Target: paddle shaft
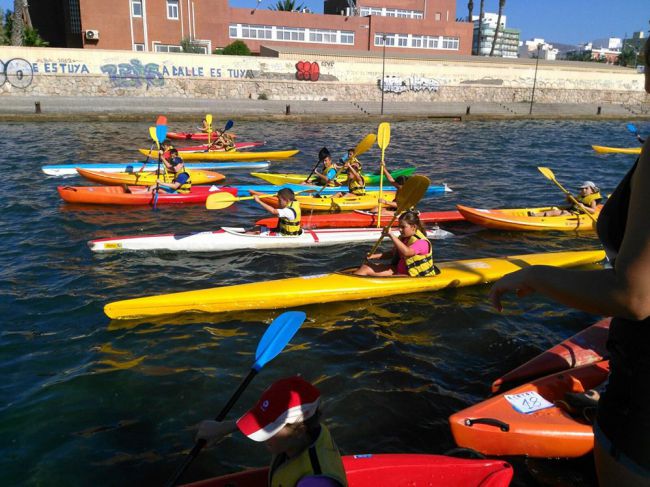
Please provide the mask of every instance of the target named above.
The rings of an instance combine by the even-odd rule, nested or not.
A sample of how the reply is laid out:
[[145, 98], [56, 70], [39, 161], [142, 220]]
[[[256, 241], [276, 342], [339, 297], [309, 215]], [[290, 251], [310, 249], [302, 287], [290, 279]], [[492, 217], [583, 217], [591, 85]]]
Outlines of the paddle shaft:
[[[174, 473], [173, 477], [167, 482], [166, 487], [174, 487], [178, 481], [182, 476], [201, 450], [207, 443], [205, 439], [200, 439], [195, 444], [191, 451], [186, 457], [184, 461]], [[257, 370], [251, 369], [247, 376], [241, 383], [238, 388], [214, 420], [219, 422], [223, 420], [252, 380], [257, 374]]]

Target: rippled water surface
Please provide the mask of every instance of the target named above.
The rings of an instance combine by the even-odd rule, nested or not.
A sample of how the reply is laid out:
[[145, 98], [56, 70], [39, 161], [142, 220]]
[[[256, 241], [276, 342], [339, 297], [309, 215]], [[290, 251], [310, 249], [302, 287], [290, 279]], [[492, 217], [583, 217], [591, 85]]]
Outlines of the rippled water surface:
[[[114, 235], [199, 231], [223, 225], [247, 226], [264, 212], [252, 204], [239, 204], [217, 213], [200, 207], [141, 209], [77, 207], [61, 203], [55, 189], [58, 184], [85, 184], [76, 178], [48, 178], [39, 171], [42, 164], [82, 161], [131, 161], [139, 157], [133, 148], [147, 146], [148, 123], [6, 123], [0, 125], [4, 155], [0, 229], [1, 314], [0, 357], [0, 461], [3, 485], [152, 485], [162, 484], [192, 443], [197, 422], [216, 415], [252, 365], [254, 350], [267, 325], [280, 311], [174, 316], [140, 321], [110, 322], [101, 311], [106, 302], [132, 297], [323, 272], [359, 263], [369, 245], [307, 250], [194, 255], [156, 254], [91, 255], [86, 240]], [[492, 380], [597, 319], [539, 298], [508, 302], [505, 313], [495, 313], [486, 302], [487, 286], [434, 293], [305, 307], [309, 319], [282, 354], [264, 368], [232, 411], [232, 418], [243, 412], [272, 380], [298, 373], [317, 383], [326, 399], [324, 413], [343, 452], [444, 452], [454, 447], [446, 417], [486, 397]], [[389, 167], [415, 166], [436, 183], [447, 182], [455, 192], [429, 198], [420, 207], [426, 210], [452, 209], [456, 203], [485, 207], [518, 207], [561, 203], [564, 195], [535, 169], [539, 165], [549, 166], [569, 189], [590, 178], [609, 193], [633, 162], [632, 156], [597, 156], [589, 145], [634, 146], [637, 142], [625, 131], [624, 122], [521, 121], [473, 122], [394, 122], [386, 159]], [[309, 171], [322, 145], [338, 155], [377, 127], [366, 122], [337, 124], [245, 122], [234, 125], [240, 141], [265, 139], [269, 150], [295, 146], [303, 151], [297, 158], [272, 164], [272, 172]], [[434, 242], [439, 260], [597, 247], [594, 234], [521, 234], [486, 231], [462, 223], [446, 227], [456, 237]], [[264, 448], [237, 435], [202, 453], [187, 473], [186, 482], [267, 463]], [[515, 485], [594, 485], [591, 459], [568, 461], [509, 459], [515, 467]], [[228, 182], [255, 183], [245, 172], [228, 171]], [[376, 147], [362, 158], [367, 168], [377, 164], [379, 151]], [[190, 128], [170, 121], [172, 131]]]

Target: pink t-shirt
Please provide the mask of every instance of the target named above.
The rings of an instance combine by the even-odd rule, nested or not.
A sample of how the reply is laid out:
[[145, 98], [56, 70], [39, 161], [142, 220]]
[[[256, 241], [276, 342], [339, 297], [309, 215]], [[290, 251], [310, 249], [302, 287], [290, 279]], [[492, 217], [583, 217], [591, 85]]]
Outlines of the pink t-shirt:
[[[429, 251], [429, 242], [423, 239], [419, 239], [409, 247], [414, 250], [416, 255], [427, 255]], [[408, 275], [408, 269], [406, 265], [405, 258], [401, 255], [396, 268], [396, 274], [404, 275]]]

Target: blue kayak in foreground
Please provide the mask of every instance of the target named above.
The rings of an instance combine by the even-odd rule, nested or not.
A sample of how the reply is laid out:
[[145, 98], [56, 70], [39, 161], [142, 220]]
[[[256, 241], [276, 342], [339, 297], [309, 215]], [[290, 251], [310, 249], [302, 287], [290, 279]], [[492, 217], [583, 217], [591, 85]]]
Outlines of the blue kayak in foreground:
[[[135, 172], [139, 172], [143, 165], [143, 161], [135, 161], [127, 163], [83, 163], [71, 164], [49, 165], [42, 166], [42, 171], [46, 174], [52, 176], [60, 176], [77, 175], [76, 168], [97, 171], [112, 172], [110, 173], [125, 172], [130, 173]], [[268, 161], [262, 161], [258, 162], [222, 162], [200, 163], [187, 163], [186, 168], [190, 169], [211, 170], [215, 170], [219, 171], [229, 169], [251, 169], [266, 168], [270, 165]], [[157, 161], [151, 161], [145, 167], [145, 171], [155, 171], [157, 168]]]
[[[347, 186], [330, 186], [323, 188], [322, 186], [314, 185], [292, 184], [276, 185], [266, 184], [259, 184], [257, 185], [228, 185], [223, 187], [237, 188], [238, 195], [243, 196], [247, 192], [251, 190], [258, 191], [264, 193], [275, 193], [283, 188], [291, 188], [294, 192], [307, 191], [314, 191], [318, 192], [322, 190], [321, 194], [330, 195], [347, 191]], [[430, 185], [427, 189], [426, 194], [431, 194], [449, 192], [453, 190], [445, 184], [442, 185]], [[373, 192], [377, 192], [380, 190], [379, 186], [366, 186], [366, 191]], [[385, 192], [396, 191], [392, 185], [384, 185], [383, 190]]]

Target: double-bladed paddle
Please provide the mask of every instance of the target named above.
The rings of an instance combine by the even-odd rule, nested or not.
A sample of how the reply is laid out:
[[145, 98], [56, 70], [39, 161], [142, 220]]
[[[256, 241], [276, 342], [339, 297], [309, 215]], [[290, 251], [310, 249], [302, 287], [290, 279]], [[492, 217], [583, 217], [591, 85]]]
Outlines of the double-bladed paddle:
[[[157, 173], [157, 178], [160, 178], [161, 159], [160, 148], [160, 144], [165, 140], [167, 133], [167, 125], [161, 124], [163, 125], [155, 125], [155, 141], [159, 151], [158, 160]], [[157, 182], [154, 191], [153, 211], [157, 209], [157, 204], [160, 184]]]
[[397, 207], [390, 222], [384, 228], [380, 237], [371, 250], [367, 255], [370, 256], [377, 250], [383, 239], [387, 234], [393, 223], [400, 214], [412, 207], [416, 205], [425, 194], [430, 184], [430, 180], [426, 176], [415, 175], [408, 179], [398, 192], [396, 197]]
[[378, 229], [381, 225], [381, 205], [379, 202], [382, 198], [384, 173], [385, 162], [384, 160], [385, 150], [390, 141], [390, 124], [387, 122], [381, 122], [378, 129], [377, 142], [381, 150], [380, 173], [380, 188], [378, 200], [378, 211], [377, 225]]
[[[548, 179], [555, 183], [569, 198], [576, 206], [576, 207], [580, 209], [582, 205], [580, 203], [576, 198], [557, 181], [553, 172], [550, 168], [546, 167], [538, 167], [537, 169]], [[588, 212], [583, 210], [583, 212], [591, 218], [594, 222], [598, 222], [595, 216]]]
[[[218, 192], [208, 196], [206, 200], [206, 209], [211, 210], [217, 210], [226, 208], [239, 201], [250, 200], [254, 199], [255, 196], [236, 197], [228, 192]], [[276, 197], [276, 194], [259, 194], [259, 198], [269, 198]], [[294, 192], [294, 194], [299, 194], [307, 192], [312, 192], [316, 190], [310, 189]]]
[[156, 128], [155, 126], [151, 126], [150, 128], [149, 126], [149, 134], [152, 140], [152, 143], [149, 151], [144, 162], [143, 162], [142, 166], [139, 171], [139, 172], [143, 172], [144, 169], [146, 165], [150, 161], [151, 157], [151, 153], [153, 150], [154, 146], [158, 145], [156, 133]]
[[[298, 330], [306, 318], [306, 313], [299, 311], [289, 311], [278, 316], [269, 326], [258, 344], [255, 354], [255, 361], [249, 373], [215, 419], [215, 421], [222, 421], [246, 388], [258, 372], [281, 352]], [[173, 487], [190, 465], [207, 442], [202, 439], [197, 441], [188, 455], [166, 484], [167, 487]]]

